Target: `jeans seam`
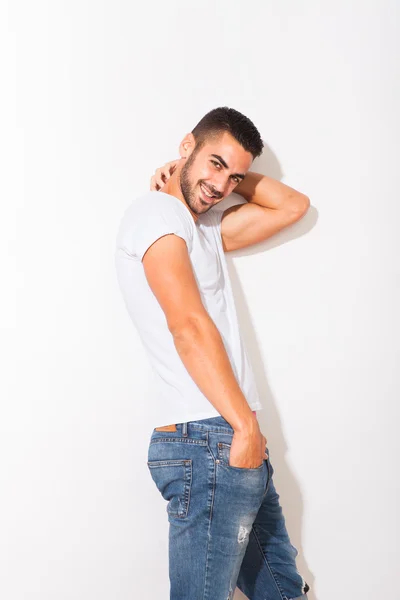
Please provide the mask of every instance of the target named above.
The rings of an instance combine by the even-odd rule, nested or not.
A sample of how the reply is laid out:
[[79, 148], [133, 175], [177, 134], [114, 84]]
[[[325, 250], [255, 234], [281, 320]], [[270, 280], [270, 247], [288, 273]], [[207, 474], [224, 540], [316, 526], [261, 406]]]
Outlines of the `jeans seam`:
[[212, 453], [209, 444], [208, 430], [206, 435], [207, 441], [207, 448], [211, 457], [212, 462], [213, 466], [212, 481], [212, 490], [210, 511], [209, 518], [208, 530], [207, 535], [207, 540], [206, 559], [205, 576], [203, 590], [203, 600], [206, 600], [206, 594], [208, 591], [208, 585], [207, 577], [208, 573], [209, 555], [209, 548], [211, 540], [210, 532], [212, 520], [216, 481], [216, 468], [215, 459]]
[[274, 581], [279, 594], [280, 594], [281, 598], [281, 600], [288, 600], [287, 596], [283, 594], [274, 574], [270, 566], [267, 558], [264, 554], [263, 550], [256, 533], [254, 528], [253, 526], [252, 530], [256, 540], [257, 545], [259, 549], [265, 563], [268, 569], [269, 570]]

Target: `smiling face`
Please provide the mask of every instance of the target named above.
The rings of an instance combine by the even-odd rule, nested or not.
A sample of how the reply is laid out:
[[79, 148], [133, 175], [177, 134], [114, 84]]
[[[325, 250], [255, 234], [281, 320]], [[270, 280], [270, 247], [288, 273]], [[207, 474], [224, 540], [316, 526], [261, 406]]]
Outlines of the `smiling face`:
[[193, 137], [185, 138], [191, 140], [188, 149], [192, 148], [180, 173], [180, 187], [185, 200], [190, 209], [197, 215], [201, 215], [220, 202], [229, 195], [243, 178], [249, 169], [253, 160], [252, 154], [246, 151], [236, 139], [227, 132], [223, 132], [216, 137], [205, 141], [204, 145], [199, 149], [194, 148]]

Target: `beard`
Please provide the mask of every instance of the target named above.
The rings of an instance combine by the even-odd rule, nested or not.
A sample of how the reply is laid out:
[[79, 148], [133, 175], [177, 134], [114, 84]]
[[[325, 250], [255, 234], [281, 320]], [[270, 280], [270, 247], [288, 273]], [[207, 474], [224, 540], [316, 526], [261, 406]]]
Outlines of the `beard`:
[[[197, 153], [195, 149], [187, 160], [180, 173], [180, 185], [183, 197], [189, 207], [195, 214], [200, 215], [208, 211], [215, 204], [213, 203], [205, 205], [196, 191], [197, 184], [191, 184], [190, 171], [195, 159]], [[199, 187], [202, 180], [198, 180]], [[207, 185], [204, 186], [208, 189]]]

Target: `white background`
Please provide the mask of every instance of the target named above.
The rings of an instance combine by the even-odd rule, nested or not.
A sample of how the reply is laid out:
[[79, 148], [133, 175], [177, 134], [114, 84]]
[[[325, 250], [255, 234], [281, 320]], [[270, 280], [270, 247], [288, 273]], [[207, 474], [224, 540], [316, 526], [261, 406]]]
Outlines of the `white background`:
[[168, 527], [165, 506], [146, 469], [147, 444], [153, 425], [147, 409], [148, 363], [120, 295], [113, 266], [115, 237], [120, 218], [132, 198], [146, 190], [155, 168], [177, 156], [180, 140], [208, 110], [224, 104], [242, 111], [256, 123], [266, 144], [265, 155], [252, 166], [310, 196], [312, 207], [304, 219], [265, 243], [229, 257], [240, 317], [264, 407], [260, 417], [292, 541], [299, 551], [298, 568], [311, 587], [310, 600], [395, 598], [398, 592], [399, 422], [400, 295], [399, 240], [399, 3], [393, 1], [289, 1], [147, 2], [70, 0], [3, 2], [0, 10], [1, 102], [1, 248], [0, 595], [3, 600], [156, 600], [168, 598], [167, 537]]

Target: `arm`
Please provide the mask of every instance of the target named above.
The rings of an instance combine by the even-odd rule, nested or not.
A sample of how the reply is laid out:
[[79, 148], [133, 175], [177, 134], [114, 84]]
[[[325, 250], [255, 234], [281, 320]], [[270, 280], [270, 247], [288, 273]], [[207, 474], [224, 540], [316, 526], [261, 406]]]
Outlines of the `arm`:
[[235, 445], [232, 441], [230, 460], [240, 467], [251, 468], [258, 466], [265, 454], [265, 439], [260, 432], [257, 420], [253, 414], [238, 384], [234, 374], [219, 331], [205, 309], [195, 279], [185, 241], [176, 235], [165, 235], [152, 244], [143, 257], [143, 264], [147, 280], [160, 305], [163, 310], [178, 353], [187, 370], [199, 388], [216, 409], [231, 425], [235, 432]]
[[243, 196], [247, 202], [256, 204], [262, 207], [280, 210], [290, 210], [304, 212], [309, 206], [309, 201], [308, 197], [283, 183], [264, 175], [253, 172], [248, 172], [243, 180], [235, 187], [234, 192]]
[[243, 196], [247, 203], [233, 206], [224, 211], [221, 223], [221, 233], [225, 252], [245, 247], [262, 241], [270, 237], [282, 229], [302, 218], [310, 206], [310, 202], [308, 197], [292, 188], [272, 178], [253, 172], [248, 172], [243, 180], [235, 187], [234, 192]]

